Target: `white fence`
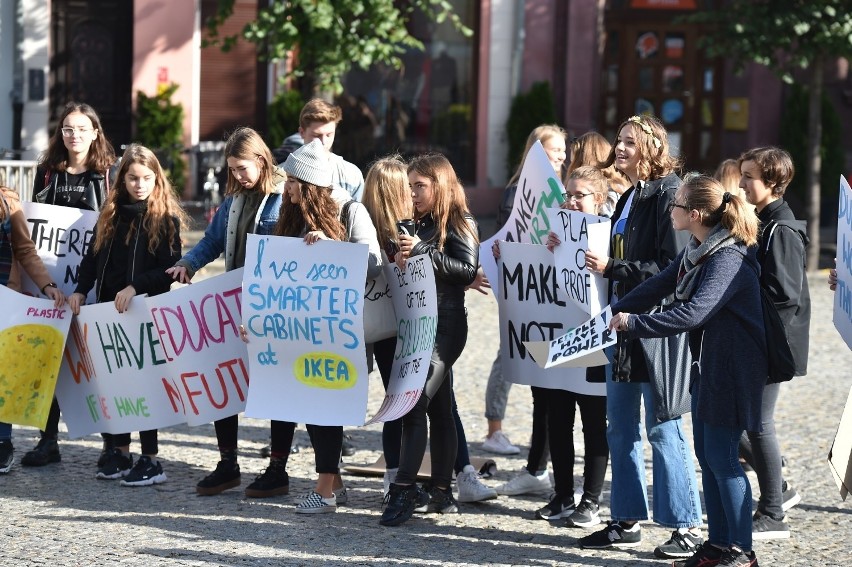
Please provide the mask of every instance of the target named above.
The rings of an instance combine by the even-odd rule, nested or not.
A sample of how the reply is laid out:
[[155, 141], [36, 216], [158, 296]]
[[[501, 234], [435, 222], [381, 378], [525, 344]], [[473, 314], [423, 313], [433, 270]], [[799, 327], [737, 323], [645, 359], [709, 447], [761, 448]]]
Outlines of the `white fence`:
[[5, 160], [0, 160], [0, 184], [16, 190], [23, 200], [30, 200], [37, 165], [37, 161]]

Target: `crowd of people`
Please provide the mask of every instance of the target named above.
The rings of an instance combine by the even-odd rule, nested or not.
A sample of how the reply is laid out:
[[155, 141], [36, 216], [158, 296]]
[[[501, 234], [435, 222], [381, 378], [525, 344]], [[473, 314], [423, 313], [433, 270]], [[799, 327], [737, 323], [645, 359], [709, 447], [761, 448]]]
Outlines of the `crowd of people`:
[[[784, 513], [801, 498], [785, 477], [773, 413], [782, 385], [770, 381], [760, 294], [767, 294], [782, 319], [799, 376], [807, 372], [810, 303], [805, 270], [806, 231], [783, 198], [795, 171], [789, 153], [776, 147], [757, 147], [721, 164], [714, 175], [680, 174], [683, 164], [671, 151], [664, 123], [651, 116], [632, 116], [621, 124], [612, 142], [592, 131], [568, 142], [565, 129], [543, 124], [530, 133], [522, 159], [538, 141], [565, 187], [561, 207], [611, 219], [609, 250], [585, 252], [585, 268], [606, 278], [618, 344], [606, 350], [610, 364], [587, 368], [586, 380], [605, 383], [605, 397], [532, 386], [532, 432], [526, 467], [502, 486], [488, 487], [472, 466], [453, 390], [453, 367], [468, 338], [465, 290], [488, 291], [479, 260], [480, 231], [455, 171], [446, 156], [426, 153], [405, 161], [397, 155], [378, 158], [366, 173], [331, 151], [341, 108], [316, 98], [302, 108], [297, 143], [274, 155], [256, 130], [238, 127], [228, 138], [224, 151], [228, 169], [226, 197], [196, 246], [182, 255], [181, 236], [188, 220], [152, 150], [132, 143], [124, 153], [114, 176], [109, 171], [117, 159], [92, 106], [69, 103], [37, 168], [32, 201], [99, 212], [93, 239], [81, 263], [76, 289], [67, 298], [50, 278], [30, 238], [17, 193], [5, 187], [0, 192], [0, 284], [21, 292], [21, 268], [58, 308], [66, 303], [76, 315], [92, 290], [97, 303], [112, 303], [121, 314], [135, 295], [167, 293], [173, 282], [190, 283], [201, 268], [223, 255], [227, 271], [244, 267], [248, 234], [298, 237], [309, 245], [327, 239], [368, 245], [367, 278], [374, 278], [389, 261], [404, 269], [408, 258], [425, 255], [435, 272], [438, 314], [436, 336], [422, 397], [403, 418], [383, 424], [382, 449], [387, 467], [381, 525], [394, 526], [407, 522], [414, 512], [455, 514], [459, 503], [532, 493], [552, 495], [534, 517], [592, 531], [577, 540], [582, 548], [601, 549], [637, 546], [642, 540], [641, 521], [651, 520], [673, 531], [653, 552], [682, 566], [757, 566], [753, 540], [790, 537]], [[348, 497], [339, 469], [344, 438], [343, 427], [306, 424], [315, 453], [316, 485], [295, 504], [297, 514], [333, 513]], [[130, 433], [105, 435], [95, 477], [143, 487], [167, 481], [158, 453], [157, 430], [139, 432], [140, 456], [133, 462]], [[271, 421], [269, 464], [245, 489], [246, 498], [264, 498], [289, 494], [288, 460], [297, 423]], [[198, 495], [213, 496], [242, 484], [238, 458], [239, 416], [215, 421], [219, 464], [195, 486]], [[512, 376], [504, 376], [499, 351], [488, 380], [484, 404], [488, 433], [482, 448], [498, 454], [519, 454], [502, 429]], [[691, 408], [676, 410], [653, 387], [671, 370], [655, 345], [667, 337], [682, 341], [684, 375], [670, 382], [690, 385]], [[58, 431], [60, 408], [55, 398], [39, 442], [20, 459], [23, 466], [44, 466], [61, 461]], [[396, 346], [395, 336], [368, 345], [387, 388]], [[584, 441], [582, 487], [575, 493], [573, 430], [578, 407]], [[0, 473], [8, 473], [14, 460], [11, 424], [0, 424]], [[498, 226], [510, 218], [521, 167], [508, 185], [498, 216]], [[648, 506], [642, 428], [653, 455], [653, 509]], [[602, 496], [607, 465], [611, 467], [610, 521], [601, 527]], [[761, 494], [754, 512], [746, 468], [755, 470]], [[428, 443], [432, 477], [422, 485], [416, 480]], [[707, 526], [706, 538], [693, 452], [700, 466]], [[691, 410], [693, 442], [684, 433], [683, 414]], [[414, 219], [414, 232], [401, 231], [396, 221]], [[545, 245], [553, 252], [562, 242], [551, 232]], [[499, 240], [490, 251], [500, 258]]]

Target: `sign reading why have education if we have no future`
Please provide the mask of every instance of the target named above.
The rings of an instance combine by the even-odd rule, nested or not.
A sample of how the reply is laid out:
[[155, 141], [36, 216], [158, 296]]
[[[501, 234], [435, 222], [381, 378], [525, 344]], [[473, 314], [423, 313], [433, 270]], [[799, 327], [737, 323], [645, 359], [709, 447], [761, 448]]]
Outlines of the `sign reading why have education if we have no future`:
[[835, 326], [849, 348], [852, 349], [852, 190], [845, 177], [840, 176], [839, 209], [837, 231], [836, 267], [838, 280], [835, 292], [834, 300], [833, 321]]
[[243, 320], [247, 331], [251, 384], [245, 412], [246, 416], [320, 425], [363, 425], [365, 418], [369, 383], [363, 334], [363, 309], [368, 249], [366, 244], [329, 241], [321, 241], [308, 245], [300, 238], [262, 236], [250, 234], [247, 239], [245, 270], [243, 281]]
[[397, 321], [397, 340], [389, 382], [382, 405], [376, 414], [367, 424], [394, 420], [405, 415], [414, 407], [422, 393], [429, 369], [437, 328], [437, 297], [434, 271], [427, 255], [420, 255], [407, 260], [405, 272], [394, 263], [385, 264], [384, 269]]
[[511, 214], [505, 225], [499, 228], [492, 237], [480, 244], [480, 263], [496, 294], [499, 290], [499, 279], [497, 265], [492, 253], [492, 245], [496, 240], [520, 243], [542, 244], [546, 242], [550, 227], [547, 209], [559, 207], [563, 200], [564, 189], [561, 181], [554, 170], [541, 143], [537, 140], [530, 149], [524, 161], [518, 182]]
[[3, 307], [3, 316], [0, 320], [0, 422], [34, 426], [44, 429], [52, 401], [63, 350], [72, 315], [67, 305], [57, 310], [53, 301], [23, 295], [0, 284], [0, 303]]
[[136, 296], [125, 313], [118, 314], [112, 302], [82, 307], [72, 326], [56, 392], [71, 437], [97, 432], [119, 433], [160, 428], [181, 423], [199, 425], [238, 413], [244, 409], [248, 387], [247, 349], [239, 335], [242, 270], [234, 270], [189, 286], [185, 286], [155, 297]]
[[[73, 293], [77, 284], [79, 266], [89, 246], [94, 244], [93, 239], [94, 230], [98, 217], [98, 213], [74, 208], [30, 202], [22, 202], [22, 210], [30, 228], [30, 237], [36, 246], [37, 252], [53, 280], [63, 292], [67, 296]], [[39, 287], [22, 271], [22, 291], [36, 296], [40, 295]], [[86, 298], [89, 303], [94, 302], [95, 297], [93, 289]]]
[[500, 249], [498, 305], [499, 312], [502, 370], [506, 379], [514, 383], [530, 385], [553, 389], [562, 389], [582, 394], [605, 395], [605, 384], [586, 382], [586, 367], [603, 365], [608, 360], [602, 351], [595, 352], [580, 360], [556, 368], [544, 369], [534, 361], [525, 343], [545, 341], [545, 345], [563, 335], [570, 329], [579, 327], [588, 321], [589, 317], [581, 308], [566, 300], [558, 282], [552, 254], [545, 246], [504, 242], [500, 242]]

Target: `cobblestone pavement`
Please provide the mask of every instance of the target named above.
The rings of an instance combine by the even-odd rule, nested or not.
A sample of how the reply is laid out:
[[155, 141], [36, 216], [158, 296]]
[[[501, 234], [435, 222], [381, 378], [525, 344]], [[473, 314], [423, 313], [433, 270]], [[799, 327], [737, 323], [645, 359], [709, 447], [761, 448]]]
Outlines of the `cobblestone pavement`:
[[[294, 498], [313, 487], [313, 454], [305, 430], [297, 430], [296, 444], [303, 449], [290, 457], [291, 495], [261, 500], [245, 498], [242, 489], [266, 466], [258, 451], [268, 442], [269, 430], [266, 420], [241, 419], [240, 459], [244, 485], [214, 497], [196, 497], [193, 485], [216, 465], [217, 457], [213, 426], [169, 428], [160, 432], [162, 461], [169, 481], [156, 487], [128, 488], [94, 478], [100, 443], [99, 435], [70, 440], [61, 433], [62, 462], [31, 470], [16, 464], [8, 475], [0, 476], [0, 499], [3, 517], [0, 566], [25, 565], [77, 566], [104, 565], [186, 566], [205, 565], [527, 565], [668, 565], [653, 557], [653, 547], [669, 537], [668, 530], [644, 522], [642, 546], [626, 551], [584, 551], [575, 542], [588, 531], [555, 527], [533, 518], [534, 511], [545, 503], [545, 497], [504, 497], [484, 504], [461, 504], [461, 514], [417, 516], [399, 528], [379, 527], [382, 478], [345, 476], [351, 500], [335, 514], [304, 516], [294, 514]], [[788, 476], [804, 498], [788, 515], [793, 534], [789, 540], [755, 542], [761, 565], [848, 565], [852, 556], [852, 502], [841, 501], [826, 464], [826, 456], [852, 382], [852, 356], [831, 324], [831, 298], [823, 271], [812, 278], [813, 316], [809, 375], [783, 386], [777, 412], [781, 443], [789, 464]], [[493, 298], [469, 292], [469, 318], [473, 323], [465, 352], [456, 367], [456, 394], [473, 456], [486, 456], [480, 446], [487, 428], [483, 415], [484, 388], [497, 343], [497, 308]], [[512, 477], [524, 465], [531, 421], [529, 388], [517, 386], [512, 390], [504, 429], [511, 439], [524, 447], [520, 456], [496, 457], [499, 472], [487, 484], [496, 485]], [[358, 450], [348, 463], [372, 463], [380, 454], [380, 427], [348, 429]], [[13, 437], [19, 457], [36, 443], [37, 430], [16, 426]], [[381, 398], [381, 382], [372, 377], [370, 413], [377, 411]], [[576, 473], [581, 473], [582, 435], [574, 435], [578, 450]], [[603, 497], [603, 516], [609, 515], [609, 474]], [[202, 274], [208, 276], [221, 270], [221, 261]], [[650, 451], [646, 449], [646, 461], [650, 470]], [[139, 449], [135, 435], [132, 450]]]

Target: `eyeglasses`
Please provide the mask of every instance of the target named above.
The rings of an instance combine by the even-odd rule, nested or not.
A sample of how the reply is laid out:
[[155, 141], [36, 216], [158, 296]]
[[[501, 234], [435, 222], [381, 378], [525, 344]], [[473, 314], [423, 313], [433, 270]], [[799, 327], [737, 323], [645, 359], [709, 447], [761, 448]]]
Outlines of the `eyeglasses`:
[[677, 203], [673, 201], [671, 201], [668, 206], [668, 212], [671, 213], [671, 211], [675, 208], [680, 208], [688, 212], [692, 209], [686, 205], [682, 205]]
[[574, 193], [576, 194], [563, 193], [563, 199], [566, 201], [577, 202], [588, 196], [594, 194], [591, 192], [586, 193]]
[[95, 130], [91, 128], [77, 128], [65, 127], [61, 128], [61, 132], [64, 137], [72, 137], [75, 133], [82, 135], [86, 134]]

